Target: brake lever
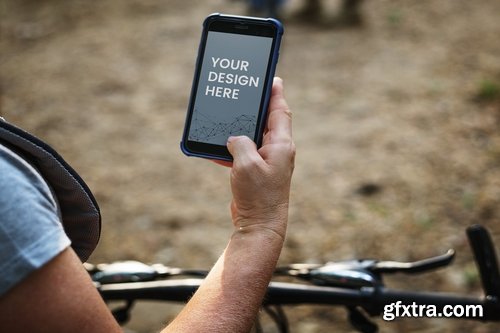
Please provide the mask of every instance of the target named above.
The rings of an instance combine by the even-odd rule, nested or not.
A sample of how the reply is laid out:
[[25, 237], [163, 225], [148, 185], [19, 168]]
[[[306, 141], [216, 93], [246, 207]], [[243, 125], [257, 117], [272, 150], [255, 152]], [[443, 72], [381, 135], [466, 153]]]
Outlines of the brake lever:
[[369, 268], [374, 264], [375, 260], [348, 260], [337, 262], [329, 262], [325, 264], [293, 264], [283, 267], [278, 267], [274, 274], [296, 277], [310, 282], [316, 285], [334, 286], [357, 289], [362, 287], [375, 286], [380, 284], [381, 280], [379, 275], [370, 271]]
[[182, 275], [201, 277], [205, 277], [208, 272], [204, 270], [183, 269], [166, 266], [162, 264], [156, 264], [148, 265], [138, 261], [129, 260], [127, 261], [119, 261], [108, 264], [102, 264], [94, 265], [87, 263], [83, 264], [95, 283], [103, 284], [133, 282], [140, 282], [151, 281], [163, 278]]
[[314, 269], [309, 272], [309, 280], [317, 285], [323, 285], [334, 286], [357, 289], [364, 287], [374, 287], [382, 284], [382, 280], [380, 275], [370, 269], [374, 264], [375, 260], [352, 260], [334, 263], [328, 263], [320, 268]]
[[116, 283], [152, 281], [161, 273], [155, 268], [137, 261], [119, 261], [109, 264], [99, 264], [93, 267], [91, 275], [93, 281], [101, 284]]
[[401, 272], [410, 274], [423, 272], [448, 265], [453, 259], [455, 255], [455, 251], [451, 249], [445, 254], [413, 262], [378, 261], [374, 260], [352, 260], [337, 262], [330, 262], [324, 265], [310, 264], [295, 264], [277, 269], [277, 273], [300, 278], [311, 282], [316, 285], [323, 285], [334, 286], [357, 289], [364, 287], [373, 287], [382, 285], [382, 273], [392, 273]]
[[377, 273], [395, 273], [399, 272], [408, 274], [419, 273], [431, 270], [449, 265], [453, 260], [456, 252], [452, 249], [450, 249], [444, 254], [433, 257], [413, 262], [380, 261], [374, 263], [370, 270]]

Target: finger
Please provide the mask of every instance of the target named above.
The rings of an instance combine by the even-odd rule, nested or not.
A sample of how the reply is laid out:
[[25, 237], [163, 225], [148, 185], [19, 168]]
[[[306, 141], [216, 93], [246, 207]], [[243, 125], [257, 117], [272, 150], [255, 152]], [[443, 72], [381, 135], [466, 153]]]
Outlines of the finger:
[[248, 162], [255, 161], [262, 159], [257, 150], [256, 145], [251, 139], [246, 136], [236, 136], [234, 137], [229, 137], [227, 143], [227, 147], [229, 151], [233, 157], [233, 164], [247, 164]]
[[285, 140], [289, 141], [292, 136], [292, 119], [291, 112], [284, 97], [284, 93], [283, 82], [281, 78], [275, 77], [273, 84], [267, 124], [267, 131], [273, 133], [270, 136], [270, 140], [276, 140], [278, 141]]
[[210, 160], [216, 164], [226, 167], [232, 167], [233, 162], [221, 160]]

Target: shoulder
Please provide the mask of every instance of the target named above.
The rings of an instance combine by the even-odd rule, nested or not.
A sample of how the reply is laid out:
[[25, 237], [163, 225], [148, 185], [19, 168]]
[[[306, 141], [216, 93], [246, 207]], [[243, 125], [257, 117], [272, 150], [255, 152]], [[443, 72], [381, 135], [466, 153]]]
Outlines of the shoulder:
[[28, 218], [33, 219], [38, 213], [42, 217], [49, 217], [46, 215], [56, 215], [49, 218], [59, 221], [57, 202], [51, 191], [49, 186], [34, 167], [13, 151], [6, 147], [0, 144], [0, 183], [0, 216], [7, 221], [23, 219], [24, 220]]
[[0, 278], [0, 295], [27, 275], [47, 262], [70, 244], [69, 240], [64, 232], [58, 213], [58, 206], [56, 200], [47, 184], [34, 167], [10, 149], [0, 144], [0, 214], [1, 218], [0, 223], [0, 271], [4, 272]]
[[35, 168], [13, 151], [1, 144], [0, 145], [0, 170], [3, 170], [0, 174], [0, 202], [11, 201], [19, 196], [32, 195], [40, 196], [40, 199], [46, 200], [52, 208], [57, 208], [57, 204], [52, 194], [48, 185], [36, 170]]

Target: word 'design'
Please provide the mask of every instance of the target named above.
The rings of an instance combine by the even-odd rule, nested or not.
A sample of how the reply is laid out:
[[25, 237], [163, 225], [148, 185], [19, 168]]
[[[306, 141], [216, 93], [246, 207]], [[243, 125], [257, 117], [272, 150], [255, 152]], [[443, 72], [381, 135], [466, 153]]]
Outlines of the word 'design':
[[[214, 85], [210, 84], [206, 85], [205, 94], [206, 96], [210, 96], [237, 100], [239, 97], [240, 89], [235, 87], [231, 87], [216, 85], [214, 84], [221, 83], [226, 85], [243, 86], [253, 87], [257, 88], [259, 85], [260, 78], [254, 76], [236, 73], [231, 73], [220, 71], [209, 71], [208, 76], [208, 82], [213, 82]], [[247, 72], [250, 65], [249, 61], [214, 57], [211, 57], [212, 62], [211, 63], [213, 68], [219, 68], [223, 70], [227, 70], [241, 72]]]

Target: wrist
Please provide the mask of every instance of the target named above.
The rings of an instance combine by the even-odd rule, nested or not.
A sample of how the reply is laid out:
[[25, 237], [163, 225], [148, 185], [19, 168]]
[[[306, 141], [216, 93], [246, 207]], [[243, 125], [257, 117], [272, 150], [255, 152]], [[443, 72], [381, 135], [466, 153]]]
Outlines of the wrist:
[[288, 203], [276, 206], [271, 209], [267, 209], [259, 211], [253, 209], [252, 214], [238, 213], [233, 213], [233, 222], [236, 229], [234, 233], [236, 235], [253, 235], [257, 234], [266, 235], [269, 237], [277, 236], [282, 242], [284, 240], [286, 232], [288, 216]]
[[242, 203], [238, 201], [233, 199], [231, 203], [231, 213], [232, 219], [235, 224], [240, 221], [250, 223], [254, 221], [259, 222], [263, 222], [271, 220], [281, 219], [284, 217], [286, 218], [288, 214], [288, 209], [289, 205], [288, 200], [281, 200], [274, 204], [262, 205], [258, 203], [250, 202]]

